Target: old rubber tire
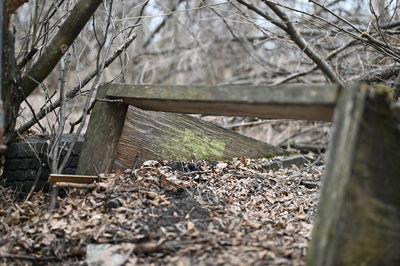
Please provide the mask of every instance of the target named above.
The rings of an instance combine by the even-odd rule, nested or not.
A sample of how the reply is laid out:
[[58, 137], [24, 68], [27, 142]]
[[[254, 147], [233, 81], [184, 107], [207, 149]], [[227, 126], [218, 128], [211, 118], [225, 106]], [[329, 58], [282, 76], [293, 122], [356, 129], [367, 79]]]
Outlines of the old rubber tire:
[[[21, 190], [25, 192], [29, 191], [32, 187], [36, 177], [39, 173], [40, 165], [42, 168], [38, 182], [34, 190], [46, 189], [49, 187], [46, 184], [50, 173], [48, 157], [47, 154], [50, 141], [50, 137], [47, 135], [36, 135], [27, 137], [24, 141], [22, 141], [10, 144], [4, 154], [5, 160], [2, 177], [2, 180], [6, 186]], [[83, 145], [83, 136], [80, 136], [75, 146], [63, 173], [68, 174], [74, 174], [76, 170], [80, 153]], [[73, 141], [74, 135], [63, 135], [61, 141], [62, 147], [66, 147], [63, 152], [65, 155], [67, 149]], [[40, 160], [34, 155], [37, 154]]]

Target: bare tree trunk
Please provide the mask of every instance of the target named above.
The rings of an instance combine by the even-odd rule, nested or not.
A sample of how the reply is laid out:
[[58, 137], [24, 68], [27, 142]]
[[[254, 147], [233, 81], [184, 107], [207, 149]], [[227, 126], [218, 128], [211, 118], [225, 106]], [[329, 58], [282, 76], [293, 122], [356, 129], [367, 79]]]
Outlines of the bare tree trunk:
[[[4, 34], [4, 46], [3, 50], [5, 70], [4, 71], [3, 90], [3, 100], [5, 112], [5, 140], [7, 144], [15, 138], [15, 125], [20, 105], [33, 91], [52, 71], [61, 59], [64, 54], [74, 41], [103, 0], [80, 0], [74, 7], [70, 14], [43, 53], [22, 78], [16, 63], [14, 49], [14, 39], [13, 34], [6, 29], [8, 23], [5, 23]], [[5, 21], [9, 21], [7, 17], [10, 14], [5, 14]]]
[[20, 76], [20, 72], [17, 68], [14, 53], [14, 37], [12, 33], [6, 29], [6, 25], [4, 25], [3, 38], [3, 67], [2, 94], [2, 98], [4, 106], [5, 117], [4, 134], [5, 143], [8, 143], [12, 141], [14, 137], [14, 131], [17, 115], [18, 117], [19, 105], [14, 103], [18, 102], [22, 102], [23, 100], [22, 94], [21, 94], [17, 84]]

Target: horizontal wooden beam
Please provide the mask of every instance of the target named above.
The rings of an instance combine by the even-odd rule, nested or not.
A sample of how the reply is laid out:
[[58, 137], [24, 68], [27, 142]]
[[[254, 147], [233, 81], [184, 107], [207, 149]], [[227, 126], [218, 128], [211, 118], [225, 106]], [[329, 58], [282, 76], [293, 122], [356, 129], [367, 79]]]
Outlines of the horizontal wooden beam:
[[106, 84], [106, 94], [109, 98], [116, 99], [120, 99], [125, 103], [147, 110], [183, 113], [191, 113], [217, 115], [238, 116], [248, 116], [272, 119], [288, 119], [311, 120], [331, 121], [333, 112], [339, 93], [339, 85], [312, 85], [298, 84], [274, 86], [239, 86], [235, 85], [223, 86], [182, 86], [148, 85]]
[[78, 183], [82, 183], [89, 184], [94, 182], [97, 178], [97, 176], [77, 175], [57, 174], [50, 174], [48, 181], [48, 183], [53, 184], [61, 182]]
[[97, 185], [95, 184], [77, 183], [73, 182], [58, 182], [53, 185], [53, 188], [69, 188], [86, 189], [92, 189], [96, 188]]

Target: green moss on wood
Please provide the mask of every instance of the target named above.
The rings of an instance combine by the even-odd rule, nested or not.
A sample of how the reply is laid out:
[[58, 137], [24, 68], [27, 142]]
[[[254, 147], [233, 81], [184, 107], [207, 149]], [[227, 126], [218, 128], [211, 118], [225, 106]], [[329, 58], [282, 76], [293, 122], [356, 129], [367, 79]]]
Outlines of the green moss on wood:
[[217, 160], [223, 158], [226, 144], [221, 138], [217, 138], [212, 136], [207, 136], [204, 131], [200, 130], [190, 129], [187, 128], [182, 131], [180, 130], [172, 129], [168, 132], [165, 132], [165, 134], [172, 137], [168, 140], [164, 142], [160, 142], [155, 144], [160, 146], [160, 151], [161, 155], [168, 157], [172, 157], [176, 160], [183, 161], [192, 160], [201, 160], [205, 159], [212, 160]]
[[385, 86], [381, 85], [375, 85], [373, 88], [375, 92], [375, 93], [380, 94], [385, 94], [389, 96], [391, 93], [391, 89]]
[[[263, 158], [268, 159], [272, 158], [276, 156], [276, 154], [265, 154], [263, 157]], [[287, 154], [290, 155], [292, 154]]]
[[131, 106], [129, 109], [117, 153], [117, 161], [118, 165], [130, 167], [137, 153], [141, 153], [141, 160], [175, 160], [180, 161], [203, 160], [229, 160], [236, 157], [240, 157], [261, 158], [265, 156], [270, 157], [287, 154], [284, 150], [266, 143], [249, 138], [233, 131], [222, 128], [210, 123], [197, 118], [181, 114], [147, 111], [142, 110]]

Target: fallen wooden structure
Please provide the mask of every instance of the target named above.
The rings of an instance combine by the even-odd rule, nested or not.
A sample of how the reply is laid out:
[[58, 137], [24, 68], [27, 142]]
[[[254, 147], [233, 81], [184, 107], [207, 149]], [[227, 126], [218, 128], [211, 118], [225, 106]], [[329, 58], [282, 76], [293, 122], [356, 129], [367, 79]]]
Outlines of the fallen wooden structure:
[[[159, 111], [224, 115], [253, 116], [259, 117], [331, 121], [334, 112], [335, 131], [330, 145], [329, 160], [325, 176], [308, 258], [308, 265], [400, 265], [400, 194], [397, 190], [400, 186], [400, 152], [400, 134], [399, 109], [394, 108], [388, 88], [358, 85], [343, 88], [322, 85], [289, 85], [276, 87], [262, 86], [249, 87], [241, 86], [225, 86], [221, 87], [201, 86], [149, 86], [115, 85], [110, 84], [102, 87], [92, 114], [77, 173], [108, 172], [119, 166], [133, 166], [141, 153], [144, 158], [187, 160], [202, 158], [217, 159], [238, 155], [247, 156], [251, 150], [254, 156], [285, 154], [280, 148], [254, 141], [250, 149], [244, 149], [250, 141], [228, 133], [224, 130], [181, 114], [163, 113]], [[146, 111], [131, 107], [129, 105], [159, 112]], [[254, 150], [260, 144], [261, 151]]]
[[[137, 160], [142, 161], [150, 159], [161, 159], [186, 161], [207, 159], [218, 160], [225, 160], [241, 156], [253, 158], [268, 157], [286, 154], [283, 150], [268, 144], [248, 138], [234, 132], [213, 125], [199, 119], [176, 113], [189, 113], [212, 114], [238, 116], [253, 116], [265, 118], [278, 118], [331, 121], [340, 88], [335, 85], [301, 85], [267, 86], [162, 86], [107, 84], [100, 88], [97, 98], [100, 99], [93, 110], [87, 133], [86, 140], [78, 167], [78, 174], [94, 174], [98, 172], [108, 172], [116, 167], [130, 168]], [[129, 104], [142, 109], [131, 107], [127, 108]], [[155, 112], [143, 110], [154, 110]], [[169, 113], [160, 113], [164, 111]]]

